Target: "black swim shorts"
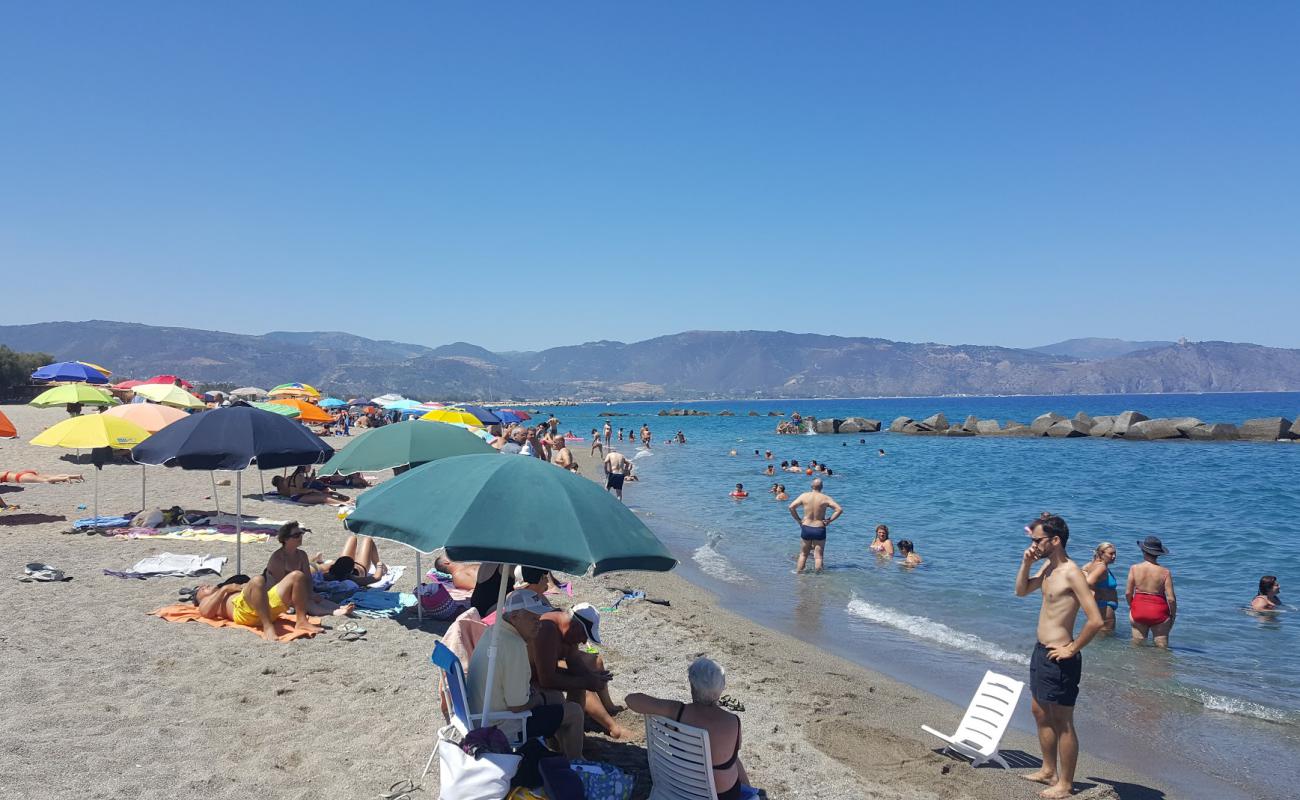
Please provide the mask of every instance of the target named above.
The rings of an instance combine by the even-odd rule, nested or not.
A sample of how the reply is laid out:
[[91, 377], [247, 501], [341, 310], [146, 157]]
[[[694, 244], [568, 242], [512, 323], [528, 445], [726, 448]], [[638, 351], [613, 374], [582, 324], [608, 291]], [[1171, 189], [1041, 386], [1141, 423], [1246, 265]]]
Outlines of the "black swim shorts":
[[824, 541], [826, 538], [826, 530], [824, 526], [810, 526], [801, 524], [801, 539], [808, 541]]
[[606, 488], [620, 489], [624, 486], [625, 475], [621, 473], [609, 473], [607, 476], [607, 484]]
[[525, 719], [525, 736], [529, 739], [540, 737], [545, 738], [553, 735], [560, 727], [563, 722], [564, 706], [560, 704], [539, 706], [532, 709], [530, 716]]
[[1039, 642], [1032, 653], [1030, 665], [1030, 685], [1032, 697], [1041, 704], [1048, 703], [1064, 706], [1074, 706], [1078, 695], [1082, 666], [1082, 654], [1076, 653], [1072, 658], [1055, 661], [1048, 658], [1048, 647]]

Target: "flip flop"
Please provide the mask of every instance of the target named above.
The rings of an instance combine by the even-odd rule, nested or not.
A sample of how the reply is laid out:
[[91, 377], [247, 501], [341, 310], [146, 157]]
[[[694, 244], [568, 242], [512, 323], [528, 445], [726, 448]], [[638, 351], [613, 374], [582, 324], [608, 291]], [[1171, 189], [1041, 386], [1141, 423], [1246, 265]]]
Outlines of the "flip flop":
[[413, 782], [408, 779], [403, 779], [392, 784], [387, 792], [380, 794], [381, 800], [410, 800], [410, 793], [419, 789]]
[[739, 712], [743, 712], [746, 710], [744, 704], [735, 698], [729, 695], [723, 695], [718, 702], [719, 706], [732, 711]]
[[342, 641], [357, 641], [366, 635], [367, 630], [356, 622], [350, 621], [344, 623], [336, 628], [338, 635], [338, 639]]

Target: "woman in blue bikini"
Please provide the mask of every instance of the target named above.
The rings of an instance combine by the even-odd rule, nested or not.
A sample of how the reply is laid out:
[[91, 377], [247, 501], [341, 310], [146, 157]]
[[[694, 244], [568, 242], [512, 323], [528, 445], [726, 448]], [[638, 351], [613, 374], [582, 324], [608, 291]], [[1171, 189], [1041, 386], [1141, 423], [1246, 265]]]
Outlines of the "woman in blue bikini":
[[1116, 612], [1118, 606], [1117, 581], [1110, 570], [1110, 565], [1115, 562], [1117, 554], [1114, 545], [1108, 542], [1101, 542], [1095, 550], [1093, 560], [1084, 567], [1083, 571], [1088, 584], [1093, 589], [1094, 595], [1104, 620], [1103, 631], [1113, 633], [1115, 628]]

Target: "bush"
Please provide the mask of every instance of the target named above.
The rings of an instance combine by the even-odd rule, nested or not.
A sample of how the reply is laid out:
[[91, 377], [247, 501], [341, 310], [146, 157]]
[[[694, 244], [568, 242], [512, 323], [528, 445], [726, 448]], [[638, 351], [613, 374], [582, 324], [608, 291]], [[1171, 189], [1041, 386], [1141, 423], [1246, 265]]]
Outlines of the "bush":
[[0, 345], [0, 398], [8, 399], [29, 394], [26, 390], [31, 384], [30, 374], [40, 367], [55, 361], [51, 355], [44, 353], [23, 353], [17, 352], [4, 345]]

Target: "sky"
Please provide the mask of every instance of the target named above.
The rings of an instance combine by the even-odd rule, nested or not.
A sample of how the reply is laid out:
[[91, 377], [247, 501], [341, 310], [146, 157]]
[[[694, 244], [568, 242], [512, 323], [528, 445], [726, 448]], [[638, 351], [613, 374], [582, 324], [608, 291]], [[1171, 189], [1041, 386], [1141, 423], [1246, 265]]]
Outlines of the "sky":
[[0, 325], [55, 320], [112, 319], [235, 331], [330, 330], [431, 345], [464, 339], [496, 350], [528, 350], [600, 339], [631, 341], [692, 329], [775, 329], [915, 341], [1032, 346], [1080, 336], [1241, 341], [1300, 348], [1300, 46], [1300, 5], [1289, 3], [654, 2], [650, 3], [170, 2], [8, 3], [0, 15]]

